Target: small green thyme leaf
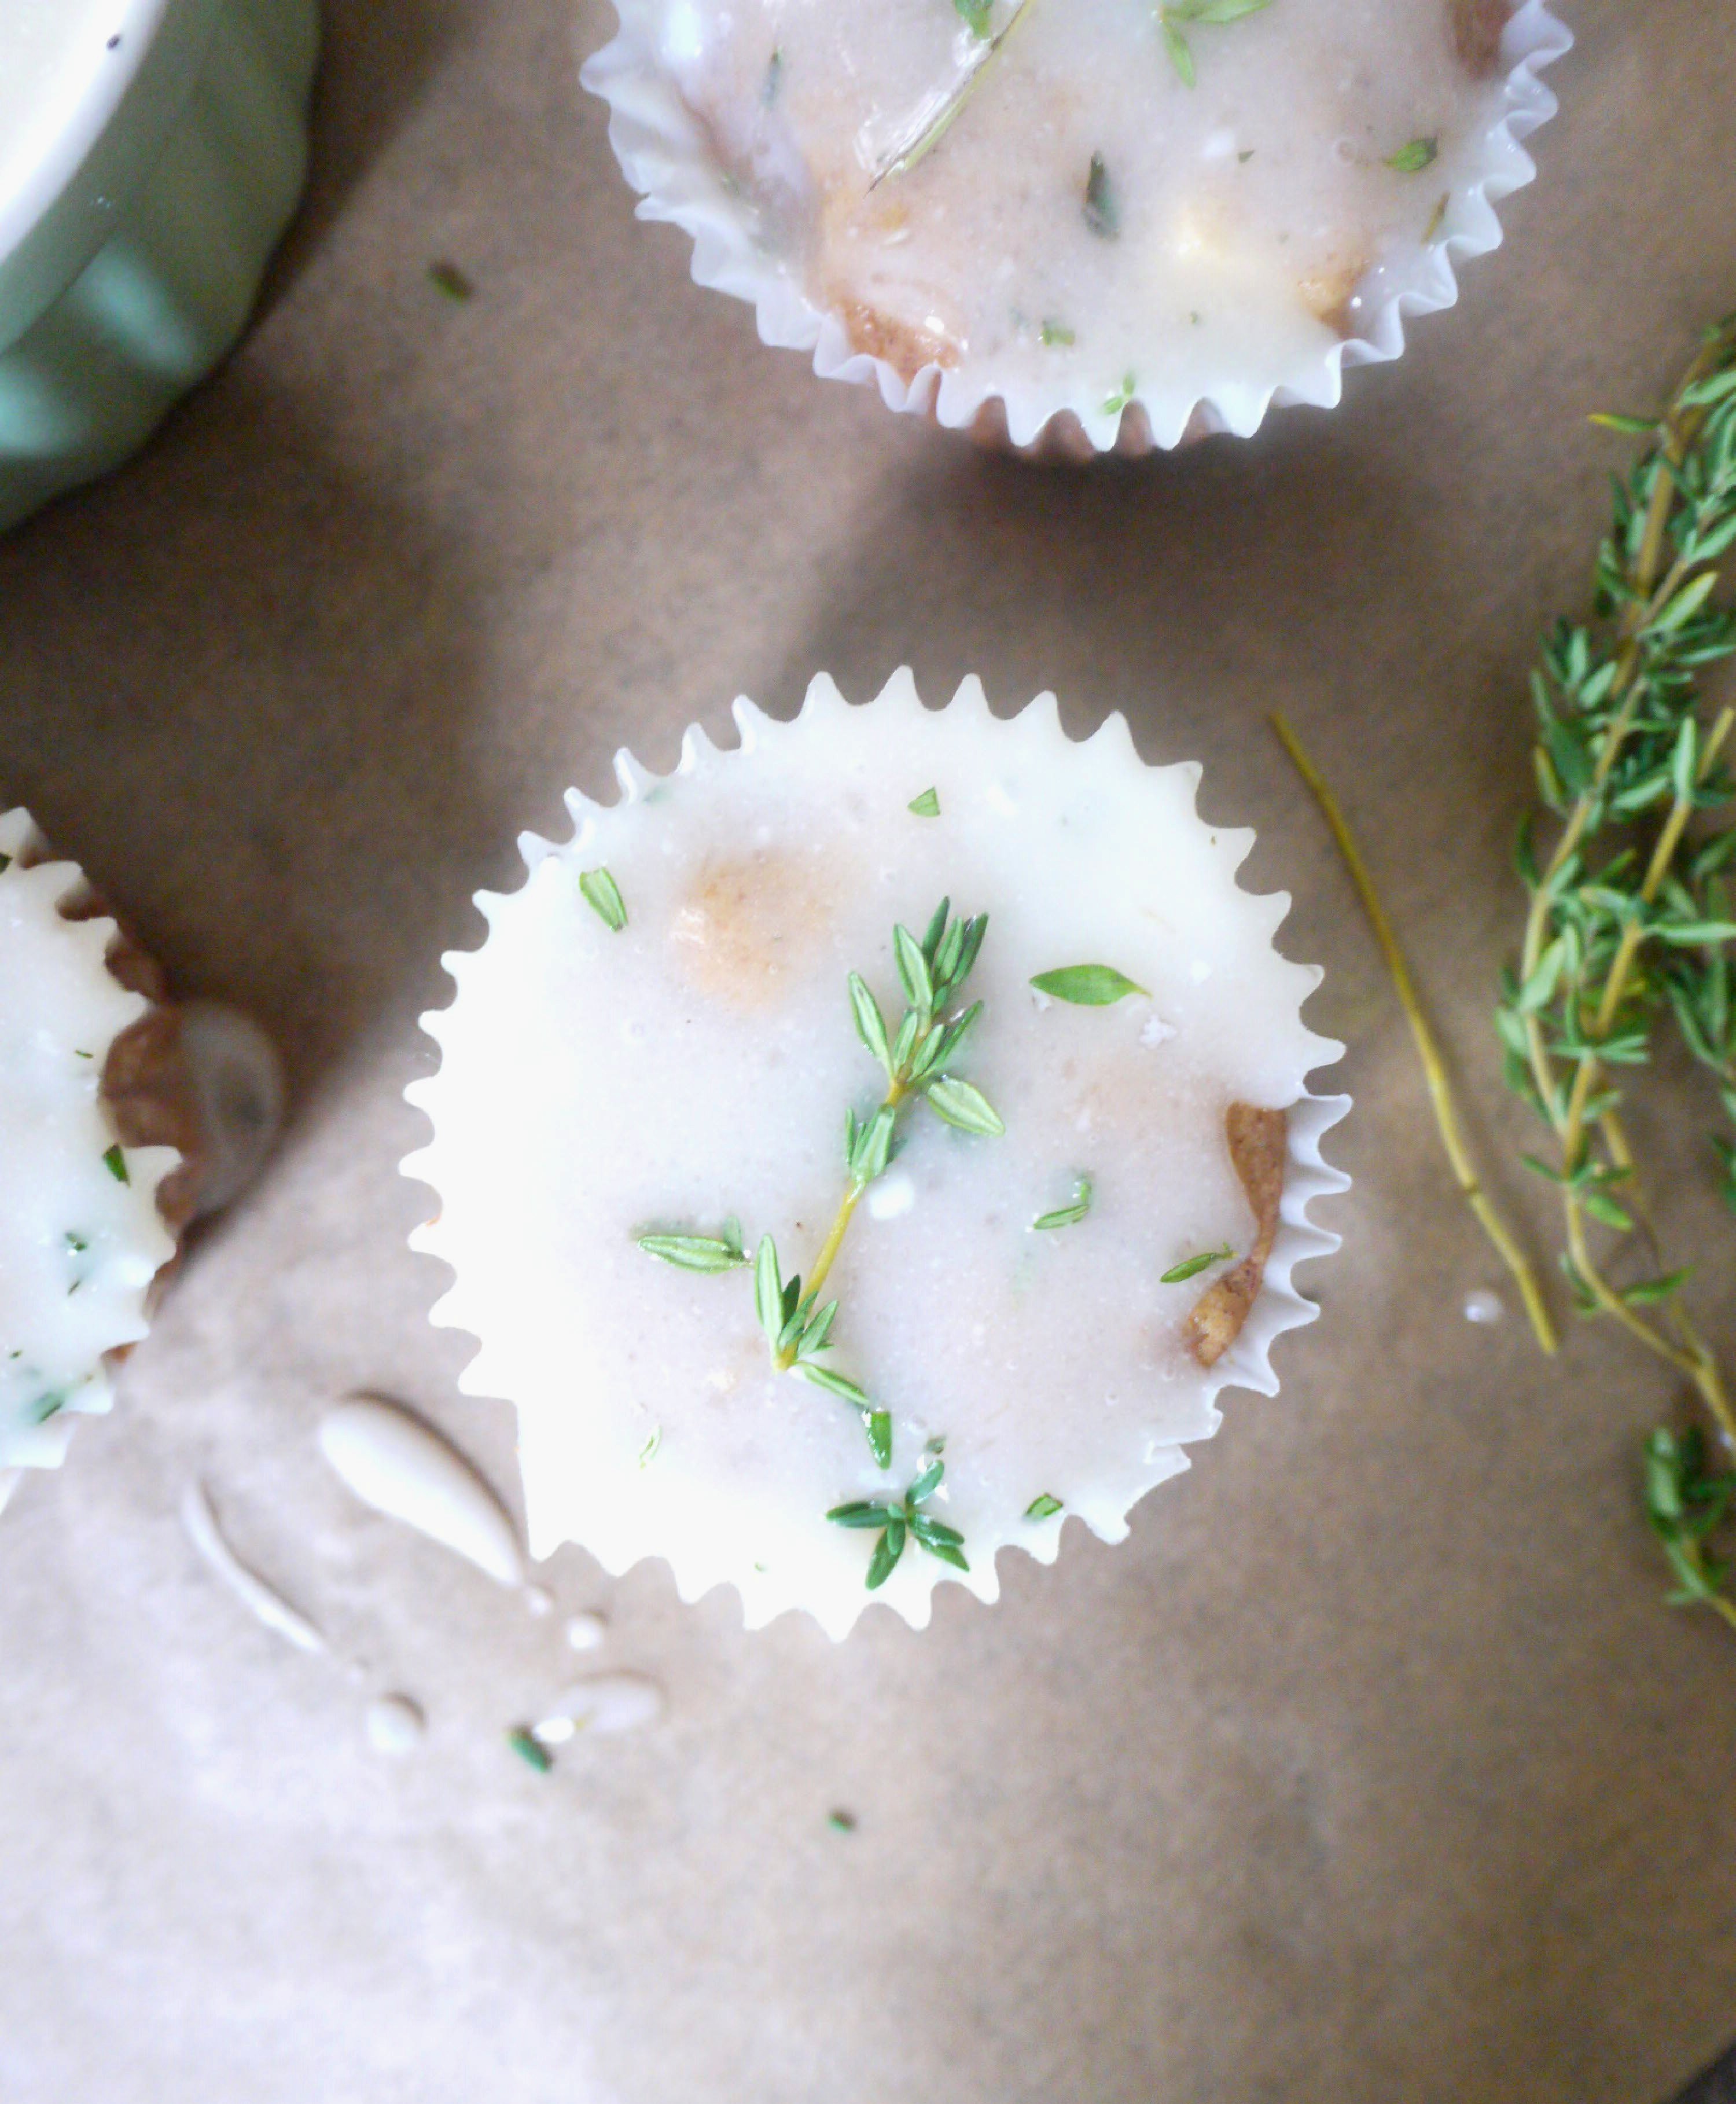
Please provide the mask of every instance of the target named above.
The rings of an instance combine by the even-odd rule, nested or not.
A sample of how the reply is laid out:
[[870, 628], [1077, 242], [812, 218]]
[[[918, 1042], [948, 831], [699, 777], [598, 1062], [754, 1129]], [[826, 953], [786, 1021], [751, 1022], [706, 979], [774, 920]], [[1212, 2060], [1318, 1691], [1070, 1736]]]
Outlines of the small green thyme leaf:
[[1444, 191], [1438, 198], [1424, 227], [1421, 242], [1426, 247], [1433, 243], [1439, 234], [1444, 221], [1450, 203], [1450, 194]]
[[1099, 964], [1084, 964], [1045, 971], [1031, 978], [1030, 985], [1049, 998], [1076, 1005], [1109, 1006], [1131, 995], [1146, 996], [1146, 990], [1112, 966]]
[[870, 1411], [864, 1418], [864, 1428], [867, 1434], [870, 1446], [879, 1466], [884, 1469], [891, 1468], [892, 1455], [892, 1439], [890, 1413], [884, 1411]]
[[674, 1267], [701, 1274], [712, 1274], [744, 1267], [749, 1260], [739, 1244], [726, 1239], [692, 1235], [652, 1233], [636, 1237], [637, 1246], [648, 1255]]
[[520, 1759], [538, 1773], [547, 1774], [554, 1765], [553, 1757], [528, 1729], [522, 1726], [514, 1727], [505, 1734], [507, 1745]]
[[621, 891], [611, 872], [605, 867], [583, 873], [579, 880], [581, 894], [612, 932], [620, 932], [627, 925], [627, 914]]
[[1181, 1261], [1160, 1275], [1159, 1282], [1165, 1285], [1185, 1282], [1197, 1276], [1214, 1264], [1231, 1259], [1235, 1253], [1226, 1243], [1222, 1248], [1195, 1255]]
[[85, 1253], [89, 1246], [87, 1239], [71, 1231], [67, 1231], [65, 1237], [66, 1246], [73, 1253]]
[[875, 996], [861, 974], [853, 971], [849, 974], [848, 985], [858, 1035], [870, 1054], [890, 1072], [892, 1063], [884, 1022]]
[[973, 34], [980, 39], [986, 40], [989, 35], [993, 0], [955, 0], [955, 11]]
[[1088, 230], [1102, 239], [1117, 239], [1120, 230], [1119, 204], [1111, 185], [1104, 158], [1100, 152], [1093, 152], [1090, 158], [1084, 200], [1084, 216]]
[[1105, 415], [1119, 415], [1126, 408], [1136, 393], [1137, 386], [1137, 375], [1131, 371], [1124, 374], [1119, 386], [1106, 397], [1102, 406]]
[[910, 802], [907, 808], [911, 814], [923, 818], [933, 818], [940, 815], [941, 806], [937, 789], [931, 786]]
[[648, 1465], [659, 1450], [663, 1435], [661, 1426], [655, 1428], [639, 1451], [637, 1459], [639, 1466], [643, 1469]]
[[1074, 330], [1058, 320], [1045, 319], [1040, 326], [1039, 335], [1041, 343], [1046, 347], [1071, 347], [1075, 344], [1076, 337]]
[[902, 1556], [908, 1531], [903, 1520], [893, 1519], [889, 1521], [879, 1539], [869, 1564], [866, 1581], [867, 1590], [878, 1589], [888, 1579]]
[[33, 1426], [42, 1424], [56, 1415], [65, 1406], [66, 1397], [64, 1393], [49, 1392], [40, 1395], [24, 1408], [23, 1417], [25, 1424]]
[[842, 1808], [836, 1808], [827, 1814], [827, 1825], [835, 1832], [844, 1834], [853, 1832], [857, 1826], [857, 1820], [853, 1813]]
[[969, 1082], [943, 1073], [926, 1088], [926, 1100], [945, 1122], [959, 1130], [986, 1136], [998, 1137], [1006, 1131], [1003, 1120], [980, 1090]]
[[1044, 1231], [1061, 1228], [1082, 1221], [1089, 1213], [1093, 1194], [1091, 1179], [1086, 1176], [1078, 1179], [1075, 1199], [1071, 1205], [1039, 1215], [1031, 1224], [1032, 1231]]
[[1176, 73], [1186, 87], [1192, 88], [1197, 84], [1197, 73], [1191, 50], [1177, 22], [1177, 10], [1164, 7], [1159, 12], [1160, 26], [1166, 51]]
[[430, 264], [427, 273], [430, 282], [443, 296], [457, 304], [467, 303], [474, 297], [474, 283], [456, 264], [446, 259]]
[[1040, 1521], [1063, 1510], [1063, 1502], [1046, 1492], [1039, 1495], [1026, 1509], [1025, 1516], [1027, 1519]]
[[114, 1143], [105, 1150], [102, 1157], [105, 1165], [115, 1179], [124, 1185], [130, 1185], [130, 1175], [122, 1148], [118, 1143]]
[[1390, 155], [1384, 157], [1384, 165], [1397, 172], [1406, 174], [1418, 172], [1430, 166], [1437, 158], [1439, 149], [1438, 137], [1427, 136], [1413, 139]]
[[786, 1318], [783, 1311], [784, 1290], [775, 1244], [769, 1233], [763, 1237], [757, 1250], [754, 1265], [755, 1305], [758, 1321], [775, 1348]]

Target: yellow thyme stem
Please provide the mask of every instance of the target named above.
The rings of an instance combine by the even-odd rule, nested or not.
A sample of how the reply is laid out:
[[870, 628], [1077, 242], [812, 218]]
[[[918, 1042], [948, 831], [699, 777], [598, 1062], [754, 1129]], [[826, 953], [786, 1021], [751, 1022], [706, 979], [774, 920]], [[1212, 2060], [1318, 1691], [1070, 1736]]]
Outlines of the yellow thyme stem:
[[[817, 1299], [839, 1252], [854, 1213], [867, 1185], [852, 1178], [805, 1283], [805, 1296]], [[894, 1079], [881, 1108], [891, 1107], [895, 1112], [909, 1092], [903, 1081]], [[797, 1346], [793, 1344], [778, 1353], [777, 1362], [780, 1369], [786, 1371], [795, 1360]]]
[[1323, 813], [1375, 935], [1417, 1047], [1444, 1149], [1459, 1188], [1520, 1290], [1538, 1343], [1551, 1356], [1558, 1350], [1558, 1335], [1536, 1275], [1511, 1231], [1481, 1186], [1463, 1131], [1444, 1057], [1418, 996], [1406, 960], [1357, 844], [1338, 801], [1281, 711], [1271, 715], [1275, 731]]

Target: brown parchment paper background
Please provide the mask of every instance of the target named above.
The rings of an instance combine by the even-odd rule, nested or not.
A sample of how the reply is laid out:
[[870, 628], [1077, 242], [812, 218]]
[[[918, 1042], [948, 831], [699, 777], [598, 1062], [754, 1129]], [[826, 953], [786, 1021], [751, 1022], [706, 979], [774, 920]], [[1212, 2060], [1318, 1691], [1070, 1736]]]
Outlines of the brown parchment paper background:
[[[1525, 671], [1540, 622], [1581, 604], [1617, 447], [1586, 429], [1587, 410], [1649, 401], [1736, 289], [1736, 20], [1728, 0], [1583, 0], [1537, 185], [1502, 208], [1510, 237], [1399, 365], [1352, 374], [1347, 405], [1132, 471], [1039, 472], [978, 454], [758, 345], [747, 311], [692, 287], [684, 239], [638, 225], [575, 68], [612, 18], [551, 0], [332, 0], [313, 194], [248, 346], [134, 466], [0, 543], [0, 780], [128, 911], [185, 987], [251, 1005], [281, 1038], [297, 1090], [294, 1125], [271, 1179], [203, 1241], [106, 1421], [0, 1522], [0, 2093], [9, 2104], [1391, 2104], [1391, 2099], [1652, 2104], [1736, 2030], [1736, 1647], [1713, 1621], [1670, 1614], [1633, 1500], [1636, 1436], [1669, 1401], [1651, 1366], [1585, 1333], [1546, 1371], [1519, 1322], [1468, 1326], [1461, 1298], [1496, 1276], [1436, 1157], [1404, 1032], [1320, 825], [1262, 723], [1282, 702], [1347, 795], [1501, 1161], [1529, 1136], [1501, 1099], [1485, 1018], [1516, 906], [1504, 858], [1526, 768]], [[654, 1734], [574, 1746], [540, 1780], [501, 1742], [569, 1673], [559, 1633], [445, 1553], [350, 1504], [313, 1446], [323, 1403], [358, 1385], [401, 1394], [450, 1429], [515, 1497], [508, 1414], [456, 1394], [465, 1345], [424, 1321], [443, 1274], [403, 1246], [426, 1197], [394, 1170], [421, 1129], [399, 1091], [430, 1060], [414, 1018], [446, 997], [439, 951], [479, 938], [473, 889], [515, 881], [514, 832], [559, 827], [563, 785], [603, 791], [617, 744], [667, 767], [689, 719], [723, 736], [737, 691], [787, 711], [821, 666], [860, 697], [906, 659], [933, 700], [974, 669], [1004, 709], [1052, 684], [1078, 730], [1121, 707], [1150, 759], [1201, 758], [1207, 813], [1261, 830], [1249, 880], [1296, 894], [1286, 947], [1329, 968], [1311, 1019], [1350, 1041], [1342, 1259], [1311, 1273], [1324, 1321], [1280, 1347], [1282, 1397], [1231, 1397], [1225, 1429], [1111, 1551], [1071, 1529], [1055, 1571], [1009, 1557], [996, 1610], [946, 1594], [927, 1635], [875, 1616], [841, 1649], [796, 1620], [746, 1638], [732, 1598], [681, 1607], [661, 1566], [612, 1585], [576, 1550], [549, 1567], [563, 1609], [607, 1607], [612, 1662], [657, 1675], [670, 1708]], [[1727, 1348], [1736, 1307], [1703, 1149], [1707, 1100], [1673, 1068], [1642, 1125], [1683, 1249], [1709, 1249], [1701, 1304]], [[364, 1687], [257, 1629], [192, 1559], [174, 1507], [200, 1472], [237, 1546], [369, 1667]], [[427, 1705], [426, 1745], [395, 1767], [363, 1746], [364, 1693], [397, 1686]], [[443, 300], [425, 273], [448, 256], [475, 281], [468, 305]]]

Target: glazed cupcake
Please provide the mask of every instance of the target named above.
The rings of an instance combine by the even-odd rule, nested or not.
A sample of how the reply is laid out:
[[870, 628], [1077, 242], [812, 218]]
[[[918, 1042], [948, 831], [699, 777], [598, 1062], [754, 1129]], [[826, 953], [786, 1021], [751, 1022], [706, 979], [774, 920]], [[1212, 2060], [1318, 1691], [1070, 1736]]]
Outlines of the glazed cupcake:
[[262, 1160], [281, 1114], [282, 1085], [274, 1054], [256, 1026], [225, 1008], [172, 1003], [159, 968], [113, 920], [76, 865], [55, 858], [25, 811], [0, 813], [0, 1161], [7, 1203], [0, 1210], [0, 1505], [27, 1469], [59, 1466], [78, 1419], [110, 1407], [109, 1371], [119, 1356], [147, 1334], [150, 1309], [188, 1223], [234, 1197]]
[[1217, 428], [1251, 434], [1273, 402], [1336, 403], [1345, 364], [1398, 355], [1404, 315], [1449, 305], [1457, 296], [1453, 263], [1499, 243], [1493, 203], [1534, 173], [1518, 141], [1556, 108], [1535, 74], [1571, 42], [1538, 0], [1178, 0], [1158, 8], [1098, 0], [858, 0], [797, 10], [767, 0], [618, 0], [620, 34], [585, 67], [585, 82], [611, 104], [610, 140], [647, 217], [674, 221], [694, 237], [694, 278], [754, 302], [763, 340], [810, 351], [821, 375], [876, 382], [886, 403], [1030, 445], [1044, 433], [1062, 451], [1146, 450]]
[[434, 1317], [479, 1340], [463, 1387], [514, 1404], [532, 1553], [576, 1540], [616, 1574], [648, 1556], [666, 1559], [684, 1598], [733, 1585], [751, 1627], [799, 1607], [841, 1637], [875, 1598], [922, 1626], [940, 1581], [995, 1599], [1001, 1548], [1053, 1561], [1070, 1514], [1111, 1541], [1127, 1534], [1128, 1509], [1215, 1429], [1226, 1384], [1272, 1392], [1271, 1342], [1315, 1313], [1291, 1282], [1296, 1262], [1337, 1246], [1306, 1209], [1345, 1180], [1322, 1164], [1319, 1139], [1347, 1105], [1309, 1094], [1306, 1076], [1339, 1052], [1300, 1019], [1319, 973], [1280, 957], [1271, 939], [1288, 901], [1243, 893], [1233, 880], [1253, 836], [1208, 827], [1193, 810], [1197, 768], [1142, 766], [1119, 716], [1082, 744], [1063, 734], [1053, 696], [997, 721], [973, 680], [941, 711], [925, 710], [903, 672], [870, 704], [852, 707], [822, 676], [789, 724], [738, 702], [739, 748], [724, 752], [690, 730], [676, 772], [659, 780], [622, 756], [615, 805], [568, 795], [576, 831], [564, 845], [526, 836], [523, 887], [478, 899], [490, 929], [481, 949], [447, 957], [456, 998], [425, 1021], [441, 1064], [408, 1092], [434, 1130], [404, 1169], [438, 1193], [439, 1211], [414, 1239], [454, 1273]]

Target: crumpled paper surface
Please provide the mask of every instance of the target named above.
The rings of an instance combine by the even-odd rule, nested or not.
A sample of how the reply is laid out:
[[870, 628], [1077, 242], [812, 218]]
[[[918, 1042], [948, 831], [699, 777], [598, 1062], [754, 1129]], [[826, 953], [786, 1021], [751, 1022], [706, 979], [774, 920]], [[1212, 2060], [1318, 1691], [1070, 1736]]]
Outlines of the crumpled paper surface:
[[[1436, 1153], [1405, 1032], [1322, 828], [1262, 721], [1284, 703], [1351, 806], [1514, 1202], [1547, 1225], [1546, 1195], [1508, 1165], [1531, 1135], [1498, 1091], [1487, 1014], [1516, 916], [1505, 853], [1526, 775], [1525, 672], [1540, 622], [1582, 604], [1618, 447], [1583, 416], [1651, 401], [1736, 288], [1735, 47], [1691, 0], [1581, 5], [1537, 182], [1506, 207], [1509, 238], [1396, 366], [1353, 374], [1347, 406], [1128, 470], [1035, 472], [928, 431], [757, 345], [746, 310], [692, 287], [681, 236], [637, 226], [576, 66], [611, 26], [601, 0], [332, 0], [313, 196], [248, 345], [133, 466], [0, 543], [0, 781], [128, 912], [185, 988], [250, 1005], [281, 1038], [298, 1089], [295, 1123], [270, 1179], [201, 1242], [105, 1421], [0, 1522], [0, 2093], [10, 2104], [847, 2104], [944, 2095], [960, 2104], [1653, 2103], [1736, 2027], [1736, 1647], [1713, 1620], [1672, 1614], [1634, 1501], [1636, 1435], [1668, 1406], [1667, 1382], [1600, 1332], [1544, 1368], [1520, 1321], [1467, 1325], [1463, 1295], [1499, 1280]], [[398, 1093], [430, 1059], [415, 1015], [445, 997], [438, 952], [479, 936], [470, 893], [512, 880], [517, 830], [555, 828], [564, 785], [603, 790], [618, 743], [667, 767], [690, 718], [722, 735], [736, 691], [787, 711], [821, 666], [863, 696], [905, 659], [933, 699], [973, 669], [1008, 708], [1053, 684], [1077, 729], [1121, 707], [1148, 758], [1203, 760], [1206, 812], [1261, 829], [1249, 882], [1296, 893], [1286, 946], [1329, 969], [1310, 1019], [1350, 1042], [1342, 1257], [1313, 1272], [1324, 1319], [1280, 1347], [1281, 1397], [1230, 1397], [1225, 1429], [1113, 1550], [1072, 1534], [1056, 1571], [1009, 1558], [999, 1608], [948, 1593], [926, 1635], [876, 1616], [843, 1648], [793, 1620], [749, 1638], [725, 1598], [683, 1609], [655, 1565], [612, 1585], [576, 1549], [550, 1564], [551, 1618], [348, 1499], [313, 1444], [322, 1405], [358, 1386], [400, 1394], [448, 1429], [515, 1496], [508, 1413], [456, 1397], [464, 1344], [425, 1325], [442, 1275], [404, 1246], [425, 1196], [395, 1174], [421, 1128]], [[502, 1735], [592, 1661], [655, 1675], [670, 1712], [652, 1732], [568, 1746], [546, 1778], [513, 1760]], [[175, 1506], [198, 1473], [238, 1550], [320, 1623], [336, 1656], [308, 1659], [251, 1624], [190, 1554]], [[1707, 1103], [1673, 1065], [1640, 1126], [1683, 1250], [1729, 1251], [1700, 1152]], [[367, 1749], [363, 1700], [396, 1687], [425, 1705], [428, 1739], [397, 1766]], [[1711, 1259], [1700, 1305], [1729, 1347], [1732, 1267]], [[603, 1606], [608, 1648], [575, 1661], [561, 1616]], [[427, 274], [445, 258], [475, 286], [455, 302]]]

